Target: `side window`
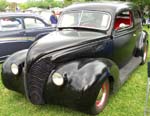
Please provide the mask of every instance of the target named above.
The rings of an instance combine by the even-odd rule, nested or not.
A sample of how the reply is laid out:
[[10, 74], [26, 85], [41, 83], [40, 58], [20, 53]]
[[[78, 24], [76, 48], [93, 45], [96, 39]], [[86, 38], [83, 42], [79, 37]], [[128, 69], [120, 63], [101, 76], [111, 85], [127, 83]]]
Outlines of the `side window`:
[[45, 27], [45, 24], [41, 21], [39, 19], [33, 18], [24, 18], [25, 27], [26, 29], [39, 28]]
[[12, 17], [6, 17], [4, 18], [0, 18], [0, 31], [12, 31], [19, 30], [23, 29], [22, 24], [22, 20], [20, 18]]
[[116, 16], [114, 25], [114, 29], [117, 30], [118, 30], [130, 27], [133, 25], [132, 15], [130, 11], [123, 11], [121, 12]]

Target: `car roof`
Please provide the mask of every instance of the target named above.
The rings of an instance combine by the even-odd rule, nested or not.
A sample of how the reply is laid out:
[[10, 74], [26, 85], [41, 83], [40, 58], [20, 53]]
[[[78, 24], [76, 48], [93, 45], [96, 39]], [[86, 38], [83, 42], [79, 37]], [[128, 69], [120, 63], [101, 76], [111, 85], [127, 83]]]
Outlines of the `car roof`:
[[104, 11], [112, 13], [110, 14], [115, 14], [120, 11], [120, 10], [125, 9], [137, 8], [135, 4], [134, 6], [134, 4], [130, 2], [114, 1], [102, 1], [100, 2], [93, 2], [74, 4], [68, 7], [63, 10], [64, 12], [78, 10], [93, 10]]
[[9, 12], [5, 12], [7, 13], [2, 13], [0, 14], [0, 18], [5, 17], [36, 17], [41, 19], [41, 17], [39, 15], [31, 13], [23, 13]]

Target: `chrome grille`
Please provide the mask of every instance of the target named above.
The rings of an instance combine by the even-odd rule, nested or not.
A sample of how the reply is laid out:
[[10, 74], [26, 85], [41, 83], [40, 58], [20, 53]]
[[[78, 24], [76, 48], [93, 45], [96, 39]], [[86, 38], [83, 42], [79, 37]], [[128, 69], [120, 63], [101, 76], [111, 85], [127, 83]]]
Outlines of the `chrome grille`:
[[27, 80], [26, 78], [27, 84], [27, 88], [30, 101], [34, 104], [43, 104], [45, 103], [43, 95], [44, 89], [44, 87], [48, 78], [49, 75], [52, 70], [53, 68], [54, 70], [54, 65], [51, 63], [49, 58], [44, 58], [46, 59], [43, 59], [34, 63], [31, 67], [28, 74], [27, 75]]

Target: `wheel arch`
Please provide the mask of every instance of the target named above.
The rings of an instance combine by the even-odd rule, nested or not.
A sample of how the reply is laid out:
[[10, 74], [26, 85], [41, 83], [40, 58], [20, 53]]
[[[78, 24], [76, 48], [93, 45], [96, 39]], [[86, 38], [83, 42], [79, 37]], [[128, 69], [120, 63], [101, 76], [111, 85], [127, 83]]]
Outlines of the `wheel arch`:
[[110, 85], [110, 94], [114, 93], [113, 92], [114, 86], [113, 87], [114, 81], [114, 80], [113, 76], [109, 76], [108, 78]]
[[148, 41], [147, 37], [148, 39], [148, 33], [144, 30], [143, 30], [140, 37], [136, 46], [136, 51], [135, 55], [136, 57], [141, 56], [142, 52], [145, 42], [149, 42]]
[[111, 63], [111, 66], [107, 67], [109, 68], [109, 74], [110, 74], [108, 78], [110, 83], [110, 93], [114, 93], [118, 91], [121, 85], [120, 79], [119, 76], [119, 68], [116, 64], [116, 62], [115, 64], [112, 60], [108, 60], [109, 63]]

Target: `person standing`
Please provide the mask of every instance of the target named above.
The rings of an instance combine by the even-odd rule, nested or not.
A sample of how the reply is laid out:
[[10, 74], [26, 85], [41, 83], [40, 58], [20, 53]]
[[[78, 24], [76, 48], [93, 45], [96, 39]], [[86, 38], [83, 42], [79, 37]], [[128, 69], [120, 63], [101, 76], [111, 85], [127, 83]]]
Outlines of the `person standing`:
[[50, 17], [50, 21], [52, 25], [52, 27], [56, 27], [58, 21], [57, 17], [54, 10], [53, 12], [52, 10], [52, 15]]

